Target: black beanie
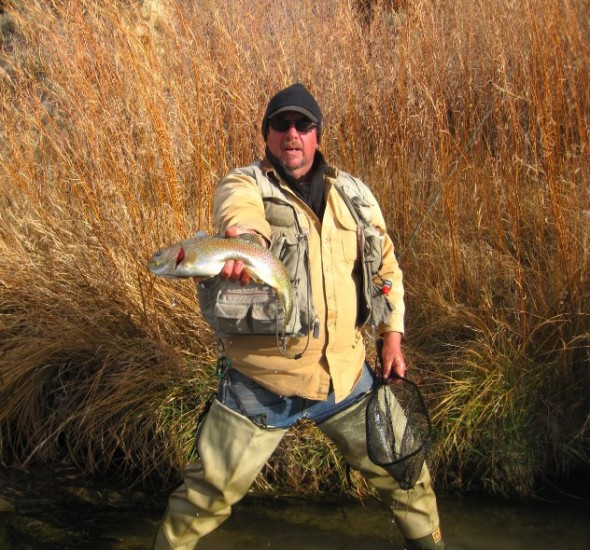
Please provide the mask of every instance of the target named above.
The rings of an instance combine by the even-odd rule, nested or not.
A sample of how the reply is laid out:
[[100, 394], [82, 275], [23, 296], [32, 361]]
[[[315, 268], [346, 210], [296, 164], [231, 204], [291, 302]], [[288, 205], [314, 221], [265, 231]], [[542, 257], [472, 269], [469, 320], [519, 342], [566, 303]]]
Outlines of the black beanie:
[[292, 111], [300, 113], [306, 116], [313, 122], [317, 124], [317, 138], [319, 143], [321, 138], [322, 122], [322, 115], [321, 110], [316, 100], [304, 86], [297, 82], [274, 95], [269, 102], [262, 122], [262, 134], [266, 140], [268, 129], [268, 120], [281, 112]]

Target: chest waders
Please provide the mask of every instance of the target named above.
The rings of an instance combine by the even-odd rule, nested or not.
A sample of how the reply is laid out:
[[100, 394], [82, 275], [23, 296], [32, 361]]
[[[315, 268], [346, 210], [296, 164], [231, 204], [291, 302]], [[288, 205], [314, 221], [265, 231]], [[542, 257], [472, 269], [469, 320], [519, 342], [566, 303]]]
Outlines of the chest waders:
[[425, 463], [413, 488], [409, 490], [403, 489], [388, 471], [372, 462], [368, 455], [365, 425], [366, 421], [366, 409], [370, 396], [359, 403], [334, 416], [318, 425], [319, 429], [331, 439], [351, 468], [360, 472], [375, 488], [385, 503], [391, 506], [396, 523], [406, 540], [407, 548], [414, 550], [443, 550], [445, 546], [440, 533], [440, 524], [435, 494], [432, 488], [429, 471]]
[[170, 495], [167, 509], [154, 543], [154, 550], [180, 549], [184, 550], [193, 549], [201, 538], [215, 529], [229, 517], [232, 506], [245, 495], [286, 432], [286, 429], [271, 429], [259, 427], [247, 418], [214, 400], [197, 434], [197, 448], [200, 460], [185, 467], [183, 484]]

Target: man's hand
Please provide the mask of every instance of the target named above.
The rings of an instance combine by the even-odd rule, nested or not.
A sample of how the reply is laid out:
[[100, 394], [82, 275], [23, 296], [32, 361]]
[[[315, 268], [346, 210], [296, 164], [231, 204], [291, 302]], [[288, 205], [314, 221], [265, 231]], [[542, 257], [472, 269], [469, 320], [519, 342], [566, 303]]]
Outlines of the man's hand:
[[398, 332], [389, 332], [382, 335], [383, 345], [381, 354], [382, 364], [382, 375], [384, 380], [387, 380], [393, 374], [403, 378], [406, 376], [407, 369], [403, 353], [401, 348], [402, 334]]
[[[244, 269], [244, 265], [242, 261], [228, 260], [223, 267], [219, 275], [222, 280], [228, 280], [234, 283], [239, 283], [243, 286], [250, 282], [250, 276]], [[225, 236], [231, 238], [236, 238], [240, 234], [238, 229], [235, 225], [226, 229]]]

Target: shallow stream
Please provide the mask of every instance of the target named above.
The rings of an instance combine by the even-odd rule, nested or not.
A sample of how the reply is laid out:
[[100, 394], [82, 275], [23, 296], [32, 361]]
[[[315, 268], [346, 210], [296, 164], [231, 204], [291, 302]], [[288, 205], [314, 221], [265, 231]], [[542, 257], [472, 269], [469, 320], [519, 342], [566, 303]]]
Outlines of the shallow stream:
[[[140, 491], [118, 491], [80, 482], [79, 475], [65, 471], [49, 480], [19, 472], [4, 472], [0, 477], [0, 550], [96, 549], [101, 550], [149, 550], [166, 502], [165, 496], [150, 497]], [[204, 550], [254, 550], [272, 548], [280, 550], [360, 550], [403, 549], [403, 542], [388, 510], [376, 500], [370, 498], [364, 503], [325, 503], [298, 498], [278, 499], [249, 496], [235, 507], [231, 518], [198, 545]], [[507, 502], [472, 496], [441, 494], [438, 501], [448, 550], [590, 550], [590, 505], [589, 501], [560, 498], [551, 502]]]

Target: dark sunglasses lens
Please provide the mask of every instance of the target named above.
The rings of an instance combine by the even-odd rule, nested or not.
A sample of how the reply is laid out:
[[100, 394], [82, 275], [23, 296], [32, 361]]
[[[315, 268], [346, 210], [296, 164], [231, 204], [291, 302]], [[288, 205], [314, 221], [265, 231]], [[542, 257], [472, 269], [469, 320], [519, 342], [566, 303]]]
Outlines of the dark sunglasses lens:
[[301, 119], [297, 121], [296, 120], [295, 126], [297, 131], [300, 132], [308, 132], [312, 130], [316, 125], [316, 124], [311, 121], [307, 119]]
[[293, 124], [297, 131], [302, 133], [311, 131], [317, 125], [311, 121], [307, 119], [300, 119], [296, 121], [291, 121], [278, 117], [274, 117], [269, 120], [269, 124], [272, 129], [278, 132], [284, 132], [288, 130]]
[[270, 118], [269, 124], [272, 129], [278, 132], [284, 132], [289, 129], [291, 125], [290, 121], [278, 117]]

